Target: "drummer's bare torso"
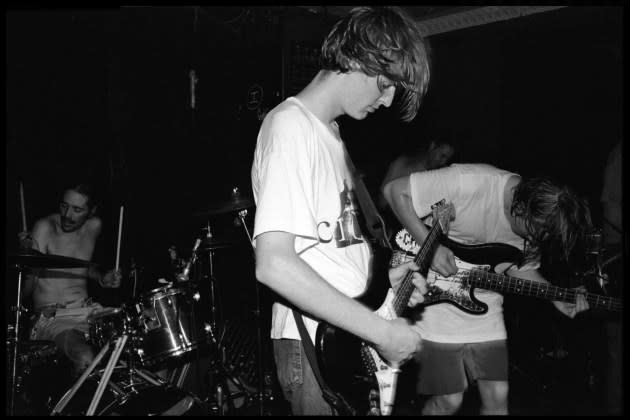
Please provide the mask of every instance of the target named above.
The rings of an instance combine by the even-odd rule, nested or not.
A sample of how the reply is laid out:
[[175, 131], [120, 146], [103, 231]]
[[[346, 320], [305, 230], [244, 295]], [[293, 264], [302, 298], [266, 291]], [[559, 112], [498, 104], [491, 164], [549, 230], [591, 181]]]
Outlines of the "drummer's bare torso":
[[[64, 232], [61, 228], [59, 214], [54, 214], [38, 221], [33, 230], [33, 238], [36, 242], [34, 247], [43, 253], [91, 261], [94, 252], [95, 244], [101, 228], [101, 220], [97, 217], [88, 218], [79, 229], [69, 232]], [[76, 268], [50, 269], [46, 268], [38, 271], [33, 290], [33, 306], [36, 311], [45, 306], [59, 304], [63, 305], [87, 298], [88, 268]]]

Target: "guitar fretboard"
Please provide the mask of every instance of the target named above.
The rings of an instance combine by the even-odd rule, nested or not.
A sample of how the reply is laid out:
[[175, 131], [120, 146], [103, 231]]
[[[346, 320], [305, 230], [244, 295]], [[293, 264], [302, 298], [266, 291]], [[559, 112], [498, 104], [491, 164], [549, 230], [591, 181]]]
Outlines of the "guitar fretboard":
[[468, 270], [467, 282], [472, 286], [484, 289], [529, 296], [551, 300], [555, 300], [575, 303], [578, 294], [583, 294], [591, 308], [595, 308], [604, 309], [612, 311], [621, 311], [623, 308], [623, 302], [619, 299], [587, 292], [580, 292], [573, 289], [563, 288], [544, 283], [519, 278], [477, 269]]
[[[433, 252], [439, 242], [438, 240], [442, 233], [442, 231], [440, 223], [436, 221], [431, 229], [420, 250], [413, 260], [418, 265], [420, 274], [426, 275], [430, 265]], [[413, 291], [415, 287], [412, 282], [413, 272], [409, 271], [402, 281], [399, 287], [393, 302], [393, 307], [397, 316], [400, 316], [406, 307]]]

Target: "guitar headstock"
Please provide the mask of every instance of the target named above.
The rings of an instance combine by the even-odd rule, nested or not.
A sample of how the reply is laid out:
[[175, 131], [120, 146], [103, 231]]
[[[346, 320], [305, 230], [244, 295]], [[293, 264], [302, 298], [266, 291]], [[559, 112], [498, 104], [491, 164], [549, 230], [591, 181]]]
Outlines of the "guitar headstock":
[[447, 234], [449, 229], [450, 221], [455, 218], [455, 214], [454, 207], [452, 203], [446, 203], [445, 199], [443, 199], [438, 202], [432, 205], [431, 207], [433, 215], [434, 224], [439, 223], [443, 234]]
[[[447, 234], [450, 222], [454, 217], [454, 207], [452, 203], [446, 204], [445, 200], [443, 199], [432, 206], [433, 218], [433, 224], [439, 223], [443, 234]], [[400, 250], [413, 255], [417, 255], [420, 249], [420, 245], [415, 240], [412, 235], [408, 232], [406, 228], [403, 228], [396, 234], [394, 239], [396, 244]]]

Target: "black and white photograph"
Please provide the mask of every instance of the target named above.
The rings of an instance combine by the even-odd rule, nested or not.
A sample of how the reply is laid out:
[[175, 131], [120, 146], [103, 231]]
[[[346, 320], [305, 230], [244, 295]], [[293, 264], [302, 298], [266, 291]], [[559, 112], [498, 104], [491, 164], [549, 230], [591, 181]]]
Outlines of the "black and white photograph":
[[44, 7], [15, 5], [5, 8], [5, 294], [5, 416], [420, 416], [431, 415], [620, 416], [624, 414], [623, 281], [627, 238], [623, 226], [624, 5], [606, 4], [448, 5], [261, 5]]

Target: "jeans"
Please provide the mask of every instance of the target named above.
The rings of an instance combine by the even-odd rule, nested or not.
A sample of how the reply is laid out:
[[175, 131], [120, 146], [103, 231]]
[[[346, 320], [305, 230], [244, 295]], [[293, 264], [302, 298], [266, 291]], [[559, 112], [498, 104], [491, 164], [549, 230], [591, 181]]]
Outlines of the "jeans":
[[322, 393], [300, 341], [289, 339], [273, 339], [274, 354], [277, 370], [278, 379], [285, 398], [291, 404], [292, 415], [334, 415], [331, 407], [324, 399]]

